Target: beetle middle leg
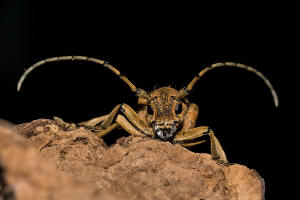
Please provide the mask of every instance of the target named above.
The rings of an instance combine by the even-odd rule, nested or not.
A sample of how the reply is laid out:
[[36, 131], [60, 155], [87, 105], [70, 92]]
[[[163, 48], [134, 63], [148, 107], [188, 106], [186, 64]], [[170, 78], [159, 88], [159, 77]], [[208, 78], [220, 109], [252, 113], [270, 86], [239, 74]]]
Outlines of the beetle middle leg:
[[68, 130], [68, 131], [76, 129], [78, 127], [85, 127], [87, 129], [96, 131], [97, 130], [102, 130], [101, 127], [97, 126], [97, 124], [99, 124], [105, 120], [108, 116], [109, 115], [102, 115], [104, 116], [97, 117], [87, 121], [81, 122], [77, 124], [73, 123], [69, 123], [64, 121], [60, 118], [55, 116], [53, 118], [55, 122], [66, 130]]
[[[97, 136], [102, 137], [109, 133], [117, 127], [120, 126], [125, 130], [131, 134], [136, 135], [142, 135], [153, 136], [153, 132], [151, 128], [146, 124], [143, 121], [140, 117], [131, 107], [126, 104], [118, 104], [110, 113], [110, 114], [98, 117], [92, 119], [78, 124], [79, 127], [83, 127], [90, 130], [95, 131]], [[75, 127], [73, 125], [62, 121], [59, 117], [54, 120], [58, 122], [65, 127]], [[121, 110], [123, 115], [119, 114]], [[59, 119], [59, 121], [56, 120]]]
[[228, 161], [225, 153], [219, 141], [216, 137], [211, 129], [205, 126], [200, 126], [202, 127], [198, 127], [181, 131], [175, 136], [174, 141], [176, 143], [178, 143], [183, 146], [193, 146], [201, 143], [206, 141], [205, 139], [201, 140], [200, 138], [206, 135], [209, 135], [210, 139], [210, 143], [211, 155], [213, 159], [217, 161], [218, 164], [223, 165], [227, 165]]

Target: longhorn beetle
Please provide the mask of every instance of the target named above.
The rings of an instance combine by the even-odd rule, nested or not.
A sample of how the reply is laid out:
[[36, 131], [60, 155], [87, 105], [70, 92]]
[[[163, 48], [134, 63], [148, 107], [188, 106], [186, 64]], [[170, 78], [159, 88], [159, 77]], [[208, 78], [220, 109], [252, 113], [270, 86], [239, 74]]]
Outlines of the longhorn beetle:
[[153, 138], [157, 138], [163, 141], [169, 141], [173, 143], [177, 143], [183, 146], [191, 146], [199, 144], [206, 141], [203, 136], [208, 135], [210, 139], [211, 156], [218, 164], [227, 165], [228, 161], [225, 153], [219, 141], [212, 130], [206, 126], [202, 126], [196, 127], [196, 121], [198, 114], [198, 107], [195, 103], [190, 103], [186, 97], [188, 96], [199, 79], [207, 72], [213, 69], [221, 67], [231, 67], [240, 68], [254, 73], [263, 80], [270, 90], [276, 107], [278, 106], [278, 97], [271, 83], [263, 74], [252, 67], [243, 64], [231, 62], [215, 63], [205, 68], [197, 74], [187, 86], [179, 90], [169, 87], [163, 87], [150, 92], [144, 90], [136, 87], [128, 78], [120, 73], [116, 68], [104, 61], [98, 59], [82, 56], [62, 56], [58, 57], [54, 57], [42, 60], [36, 63], [26, 70], [20, 79], [17, 86], [17, 90], [20, 91], [21, 86], [27, 75], [36, 68], [44, 64], [51, 62], [67, 60], [78, 60], [91, 62], [99, 64], [110, 70], [128, 85], [133, 93], [138, 97], [138, 109], [136, 113], [130, 106], [124, 103], [116, 106], [109, 114], [94, 118], [88, 121], [82, 122], [77, 125], [65, 122], [58, 117], [54, 117], [55, 121], [66, 129], [71, 130], [78, 126], [94, 131], [97, 136], [102, 137], [110, 132], [118, 126], [122, 128], [130, 134], [141, 136], [148, 136]]

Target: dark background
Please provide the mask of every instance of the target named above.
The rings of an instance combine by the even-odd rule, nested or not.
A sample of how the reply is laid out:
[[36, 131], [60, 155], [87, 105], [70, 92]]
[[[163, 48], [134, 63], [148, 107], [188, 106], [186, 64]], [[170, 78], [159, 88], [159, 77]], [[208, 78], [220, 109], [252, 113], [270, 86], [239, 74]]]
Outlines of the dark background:
[[[126, 103], [136, 109], [136, 98], [125, 84], [112, 73], [99, 65], [83, 62], [63, 62], [48, 64], [36, 70], [25, 80], [21, 93], [16, 93], [16, 84], [25, 69], [39, 60], [54, 56], [69, 55], [82, 55], [94, 57], [107, 61], [117, 68], [131, 80], [136, 86], [148, 91], [164, 86], [171, 86], [177, 89], [187, 85], [197, 73], [209, 64], [224, 61], [240, 62], [254, 67], [268, 77], [279, 95], [279, 108], [274, 107], [271, 94], [264, 82], [253, 74], [239, 69], [225, 68], [215, 70], [208, 73], [198, 83], [189, 99], [197, 104], [200, 110], [198, 125], [209, 125], [221, 142], [231, 162], [243, 164], [258, 171], [266, 181], [266, 199], [272, 199], [282, 192], [283, 187], [290, 176], [288, 171], [284, 170], [292, 157], [293, 148], [291, 141], [288, 119], [294, 110], [287, 109], [297, 92], [296, 87], [293, 60], [298, 52], [292, 48], [296, 46], [293, 12], [283, 5], [259, 5], [245, 4], [235, 8], [228, 9], [220, 5], [205, 6], [188, 4], [123, 4], [117, 3], [110, 5], [100, 2], [94, 3], [85, 1], [80, 3], [55, 1], [41, 3], [40, 1], [15, 1], [7, 0], [0, 2], [0, 58], [0, 117], [15, 123], [21, 123], [40, 118], [62, 117], [65, 121], [78, 122], [108, 113], [118, 103]], [[209, 152], [208, 143], [191, 149], [196, 152]], [[111, 135], [106, 140], [113, 141]]]

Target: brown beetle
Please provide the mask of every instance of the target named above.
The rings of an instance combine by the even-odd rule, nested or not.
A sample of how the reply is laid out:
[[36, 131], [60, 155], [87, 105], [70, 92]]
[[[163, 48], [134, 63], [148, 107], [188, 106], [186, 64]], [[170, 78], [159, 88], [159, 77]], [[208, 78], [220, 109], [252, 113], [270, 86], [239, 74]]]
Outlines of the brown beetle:
[[169, 141], [173, 143], [177, 143], [183, 146], [191, 146], [199, 144], [205, 141], [202, 136], [208, 135], [211, 143], [211, 152], [212, 158], [220, 164], [226, 165], [228, 162], [226, 155], [219, 141], [209, 127], [205, 126], [196, 127], [196, 121], [198, 114], [198, 107], [195, 103], [190, 103], [186, 97], [192, 90], [197, 81], [208, 71], [220, 67], [235, 67], [244, 69], [254, 73], [262, 79], [269, 88], [272, 94], [276, 108], [278, 105], [278, 98], [276, 93], [268, 79], [260, 72], [253, 68], [242, 64], [231, 62], [218, 63], [210, 65], [204, 69], [185, 87], [178, 91], [170, 87], [162, 87], [151, 92], [147, 92], [138, 88], [133, 84], [115, 68], [106, 62], [98, 59], [81, 56], [60, 56], [46, 59], [38, 62], [25, 71], [18, 83], [17, 90], [19, 91], [25, 78], [34, 69], [46, 63], [51, 62], [65, 60], [79, 60], [88, 61], [100, 64], [109, 69], [113, 72], [128, 85], [138, 98], [138, 111], [136, 112], [126, 104], [118, 104], [109, 114], [91, 119], [87, 121], [82, 122], [77, 125], [64, 122], [62, 119], [55, 117], [54, 119], [65, 128], [69, 130], [79, 126], [95, 131], [95, 134], [101, 137], [109, 133], [118, 126], [122, 128], [132, 135], [147, 136], [165, 141]]

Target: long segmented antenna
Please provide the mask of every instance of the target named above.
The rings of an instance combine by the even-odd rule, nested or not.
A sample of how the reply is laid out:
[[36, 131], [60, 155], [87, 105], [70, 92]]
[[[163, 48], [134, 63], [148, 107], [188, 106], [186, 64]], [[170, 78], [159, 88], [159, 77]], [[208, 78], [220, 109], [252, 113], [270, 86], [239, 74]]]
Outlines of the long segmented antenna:
[[213, 69], [220, 67], [226, 67], [224, 66], [230, 67], [234, 67], [241, 68], [254, 73], [258, 76], [263, 80], [270, 90], [272, 95], [275, 106], [276, 107], [278, 107], [279, 103], [278, 97], [277, 94], [269, 80], [260, 72], [254, 68], [243, 64], [231, 62], [225, 62], [223, 63], [216, 63], [209, 66], [204, 69], [197, 74], [187, 87], [183, 88], [180, 90], [178, 95], [177, 98], [182, 98], [188, 95], [193, 88], [193, 87], [202, 76], [207, 72]]
[[20, 91], [22, 84], [26, 77], [36, 68], [42, 65], [50, 62], [61, 61], [74, 60], [78, 60], [87, 61], [95, 63], [100, 64], [109, 69], [113, 72], [128, 85], [133, 92], [138, 96], [142, 96], [145, 98], [149, 97], [148, 96], [147, 92], [146, 92], [143, 90], [138, 88], [130, 81], [129, 81], [127, 77], [123, 75], [114, 67], [106, 62], [95, 58], [83, 56], [61, 56], [57, 57], [54, 57], [45, 59], [38, 62], [33, 65], [25, 71], [18, 82], [17, 87], [17, 91]]

